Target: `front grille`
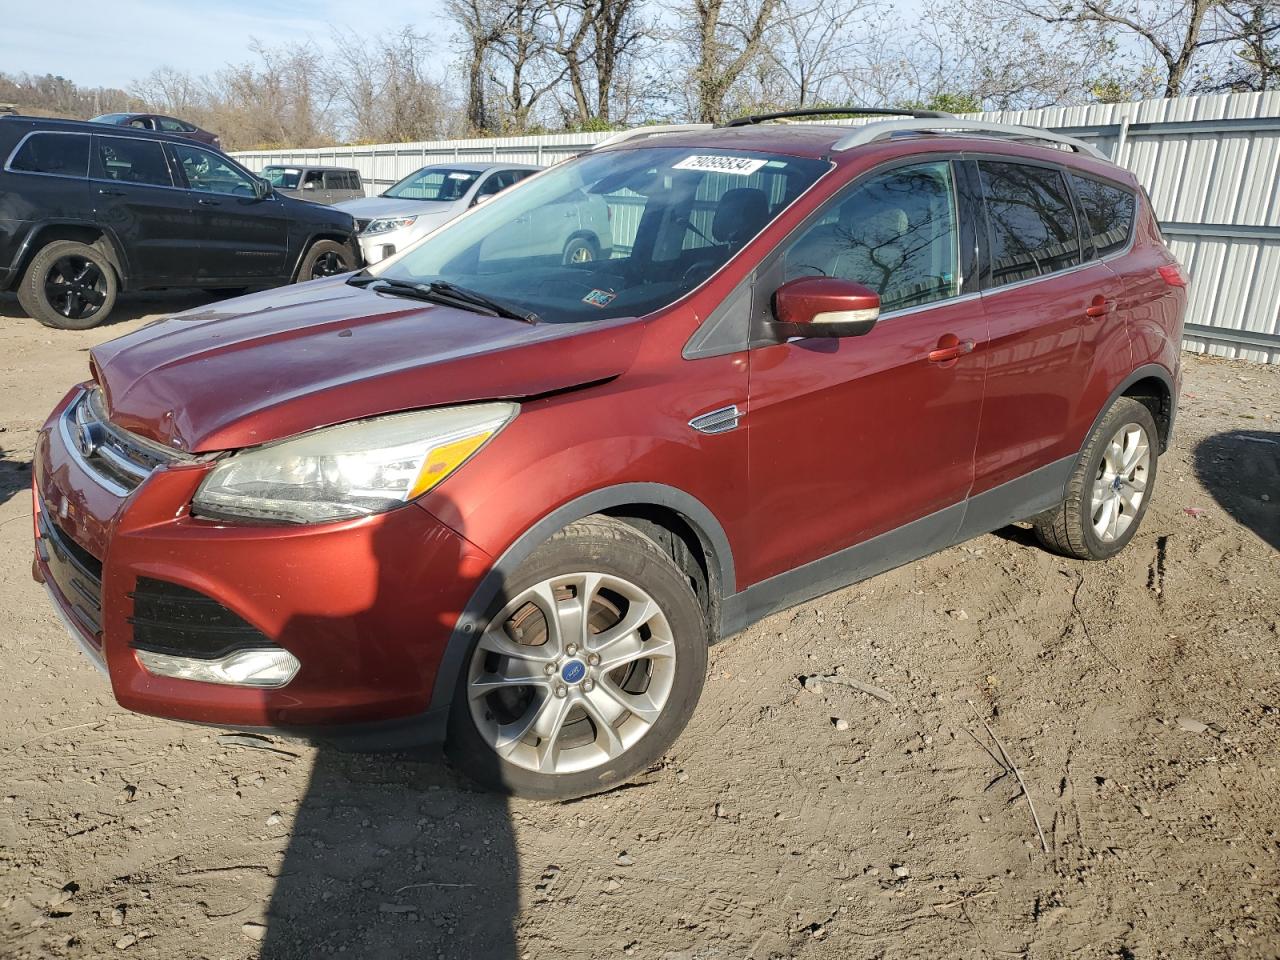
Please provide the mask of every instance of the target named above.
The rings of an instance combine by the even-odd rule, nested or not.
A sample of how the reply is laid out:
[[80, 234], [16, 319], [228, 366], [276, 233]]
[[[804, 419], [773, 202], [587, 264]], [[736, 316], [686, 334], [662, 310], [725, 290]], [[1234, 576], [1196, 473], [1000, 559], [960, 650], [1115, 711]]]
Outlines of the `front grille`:
[[95, 387], [88, 390], [67, 409], [62, 421], [65, 444], [91, 475], [120, 496], [126, 495], [143, 482], [157, 467], [174, 462], [194, 459], [189, 455], [169, 448], [124, 430], [111, 423], [99, 388]]
[[133, 628], [132, 647], [142, 650], [197, 659], [219, 659], [236, 650], [271, 648], [276, 646], [268, 637], [214, 599], [194, 590], [159, 579], [139, 577], [132, 593], [133, 613], [129, 620]]
[[102, 563], [77, 544], [58, 527], [45, 510], [40, 510], [37, 514], [39, 537], [36, 544], [40, 559], [47, 569], [54, 584], [68, 606], [68, 612], [90, 637], [94, 637], [101, 632], [101, 591]]

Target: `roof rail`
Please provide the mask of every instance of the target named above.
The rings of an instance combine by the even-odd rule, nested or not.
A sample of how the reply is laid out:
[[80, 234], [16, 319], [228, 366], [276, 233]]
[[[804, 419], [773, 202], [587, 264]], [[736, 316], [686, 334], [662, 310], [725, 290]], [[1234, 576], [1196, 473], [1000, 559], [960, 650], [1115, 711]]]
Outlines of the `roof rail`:
[[694, 123], [690, 124], [666, 124], [642, 126], [617, 132], [591, 147], [592, 151], [615, 145], [631, 140], [666, 134], [706, 130], [711, 129], [713, 125], [704, 123]]
[[805, 117], [852, 115], [897, 116], [917, 118], [951, 118], [952, 114], [939, 111], [849, 106], [845, 107], [815, 108], [800, 109], [742, 116], [729, 121], [723, 126], [732, 127], [753, 125], [772, 120]]
[[948, 131], [959, 130], [982, 134], [991, 134], [1016, 139], [1033, 139], [1070, 146], [1077, 152], [1086, 154], [1094, 158], [1110, 162], [1109, 158], [1092, 145], [1076, 138], [1038, 128], [959, 118], [946, 119], [910, 119], [881, 121], [867, 124], [855, 129], [833, 145], [833, 151], [842, 152], [870, 143], [897, 132]]

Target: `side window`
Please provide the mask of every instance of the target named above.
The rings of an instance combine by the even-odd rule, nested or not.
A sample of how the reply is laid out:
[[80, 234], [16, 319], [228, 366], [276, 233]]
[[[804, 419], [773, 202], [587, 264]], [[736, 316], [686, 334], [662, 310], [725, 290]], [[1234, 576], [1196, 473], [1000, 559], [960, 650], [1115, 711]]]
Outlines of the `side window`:
[[324, 173], [323, 179], [325, 188], [333, 190], [342, 190], [347, 189], [345, 172], [339, 171], [329, 171]]
[[87, 177], [89, 157], [90, 136], [40, 132], [27, 137], [10, 158], [7, 165], [10, 170], [82, 178]]
[[255, 196], [254, 182], [249, 175], [217, 155], [197, 147], [171, 143], [169, 146], [185, 174], [190, 189], [197, 192], [250, 197]]
[[1072, 181], [1091, 232], [1097, 256], [1103, 257], [1123, 249], [1128, 243], [1134, 220], [1135, 198], [1131, 192], [1119, 186], [1106, 183], [1092, 178], [1072, 174]]
[[177, 133], [186, 133], [191, 132], [195, 129], [189, 125], [175, 119], [162, 117], [157, 119], [159, 128], [163, 131]]
[[509, 178], [510, 171], [499, 171], [490, 175], [482, 184], [475, 195], [475, 199], [493, 195], [510, 186], [513, 181]]
[[307, 170], [304, 175], [302, 185], [303, 189], [320, 189], [324, 184], [324, 171], [318, 170]]
[[94, 142], [92, 175], [96, 178], [126, 183], [168, 187], [173, 185], [171, 175], [161, 146], [157, 141], [120, 137], [94, 136]]
[[152, 123], [148, 118], [138, 117], [128, 121], [127, 126], [138, 129], [152, 129]]
[[1022, 164], [980, 161], [979, 167], [991, 233], [992, 284], [999, 286], [1052, 273], [1079, 264], [1081, 260], [1079, 237], [1063, 174], [1057, 169]]
[[784, 276], [788, 280], [804, 276], [831, 276], [859, 282], [880, 293], [882, 309], [889, 312], [958, 296], [960, 283], [958, 229], [951, 165], [946, 161], [895, 168], [857, 183], [851, 191], [839, 196], [819, 222], [811, 226], [789, 245], [784, 255]]
[[344, 184], [344, 189], [358, 191], [361, 189], [358, 173], [353, 171], [349, 171], [343, 174]]

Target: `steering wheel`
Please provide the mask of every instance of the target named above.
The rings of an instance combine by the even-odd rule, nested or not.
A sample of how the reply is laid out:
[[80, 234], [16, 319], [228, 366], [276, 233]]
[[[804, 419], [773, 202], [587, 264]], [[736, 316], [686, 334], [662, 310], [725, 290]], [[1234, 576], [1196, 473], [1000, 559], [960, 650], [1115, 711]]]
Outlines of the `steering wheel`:
[[682, 287], [692, 287], [706, 277], [715, 267], [719, 259], [716, 255], [707, 255], [699, 258], [689, 265], [682, 274], [680, 282]]

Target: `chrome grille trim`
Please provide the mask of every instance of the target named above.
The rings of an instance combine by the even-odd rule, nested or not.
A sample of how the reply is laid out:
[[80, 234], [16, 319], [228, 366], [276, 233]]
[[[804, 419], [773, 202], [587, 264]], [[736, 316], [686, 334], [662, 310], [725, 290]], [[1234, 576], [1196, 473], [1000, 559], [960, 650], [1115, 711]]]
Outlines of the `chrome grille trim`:
[[192, 462], [198, 458], [121, 429], [110, 422], [99, 389], [95, 387], [84, 391], [69, 405], [59, 421], [60, 435], [67, 452], [96, 483], [121, 498], [128, 496], [158, 467], [177, 462]]

